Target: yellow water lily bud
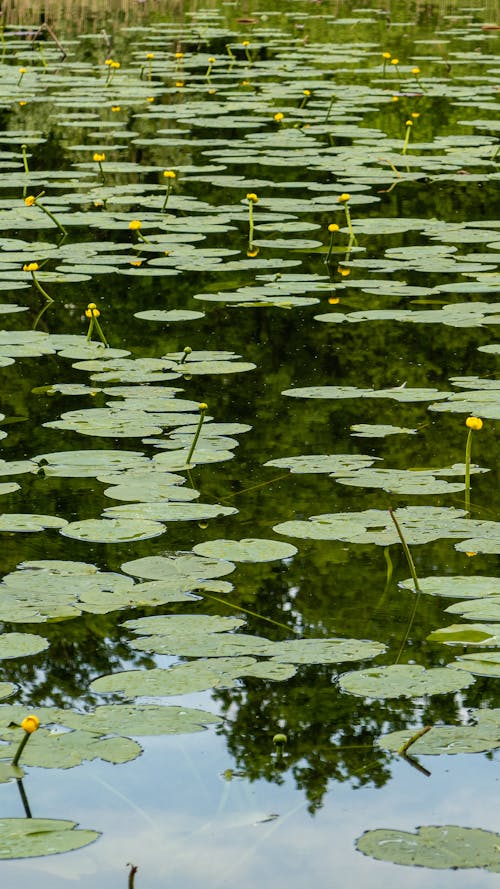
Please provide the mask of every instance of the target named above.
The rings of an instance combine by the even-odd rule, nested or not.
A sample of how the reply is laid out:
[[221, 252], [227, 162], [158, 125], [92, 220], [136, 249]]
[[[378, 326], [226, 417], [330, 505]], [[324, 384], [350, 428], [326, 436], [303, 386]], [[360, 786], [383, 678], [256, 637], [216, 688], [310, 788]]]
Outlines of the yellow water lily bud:
[[256, 194], [254, 193], [248, 193], [246, 196], [247, 200], [251, 201], [252, 203], [256, 203], [258, 202], [258, 198]]
[[141, 221], [139, 220], [134, 219], [129, 222], [129, 229], [133, 231], [136, 231], [141, 229], [142, 225]]
[[276, 112], [278, 113], [274, 114], [274, 120], [277, 122], [281, 122], [284, 118], [284, 114], [281, 112]]
[[465, 421], [466, 425], [469, 429], [476, 430], [481, 430], [483, 426], [483, 421], [479, 418], [474, 416], [470, 416]]
[[106, 154], [97, 152], [93, 154], [93, 160], [98, 163], [102, 163], [105, 159], [105, 155]]
[[37, 262], [34, 262], [23, 265], [23, 271], [29, 272], [33, 272], [39, 270], [39, 266]]
[[22, 720], [21, 725], [25, 732], [30, 734], [37, 730], [40, 726], [40, 722], [37, 716], [33, 715], [29, 715]]
[[333, 223], [328, 225], [328, 231], [332, 233], [335, 232], [339, 231], [339, 227], [337, 224]]
[[176, 175], [175, 171], [171, 170], [166, 170], [162, 173], [164, 177], [170, 179], [175, 179]]
[[34, 205], [36, 201], [36, 197], [32, 195], [28, 195], [24, 200], [25, 205], [29, 207]]
[[208, 408], [208, 405], [205, 403], [200, 403], [199, 405], [199, 409], [201, 412], [205, 412]]
[[342, 193], [338, 198], [338, 202], [343, 203], [345, 203], [349, 201], [351, 196], [347, 193]]

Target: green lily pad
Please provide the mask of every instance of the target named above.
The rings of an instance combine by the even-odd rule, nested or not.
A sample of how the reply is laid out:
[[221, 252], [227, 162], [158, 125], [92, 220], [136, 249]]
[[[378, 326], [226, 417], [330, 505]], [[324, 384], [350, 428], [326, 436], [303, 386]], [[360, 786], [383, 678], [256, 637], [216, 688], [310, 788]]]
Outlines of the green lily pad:
[[359, 469], [371, 466], [379, 458], [361, 455], [338, 454], [334, 455], [313, 454], [291, 457], [286, 457], [268, 461], [263, 465], [284, 468], [288, 468], [293, 473], [327, 473], [334, 477], [348, 474]]
[[65, 520], [55, 516], [29, 514], [9, 514], [5, 513], [0, 515], [0, 531], [19, 532], [38, 532], [48, 528], [62, 529], [67, 523]]
[[238, 541], [222, 539], [207, 542], [193, 546], [193, 552], [198, 555], [213, 557], [238, 562], [265, 562], [289, 558], [297, 553], [297, 548], [292, 545], [273, 540], [249, 538]]
[[[476, 675], [488, 677], [500, 678], [500, 650], [497, 651], [466, 654], [462, 654], [453, 662], [449, 666], [454, 669], [459, 670], [464, 670]], [[494, 738], [498, 739], [498, 727], [493, 727]]]
[[473, 599], [456, 603], [446, 609], [446, 613], [459, 614], [467, 619], [477, 621], [500, 621], [500, 594], [496, 596], [491, 596], [487, 598]]
[[[411, 753], [418, 755], [433, 755], [474, 753], [488, 751], [500, 747], [500, 740], [497, 729], [494, 725], [456, 726], [436, 725], [411, 744]], [[396, 753], [412, 736], [412, 730], [404, 730], [391, 732], [378, 739], [379, 746]]]
[[99, 838], [100, 833], [96, 831], [80, 829], [75, 822], [60, 819], [22, 818], [2, 818], [0, 822], [0, 859], [4, 860], [47, 856], [71, 851], [85, 847]]
[[5, 633], [0, 636], [0, 659], [24, 657], [35, 655], [48, 648], [49, 644], [47, 639], [39, 635], [24, 633]]
[[393, 829], [379, 829], [366, 831], [356, 842], [356, 848], [364, 854], [375, 859], [413, 867], [417, 866], [441, 869], [482, 868], [494, 872], [499, 870], [498, 848], [500, 840], [500, 835], [483, 829], [446, 825], [442, 826], [424, 826], [417, 828], [415, 832], [410, 832]]
[[[432, 595], [462, 599], [472, 599], [500, 595], [500, 579], [492, 576], [459, 576], [452, 575], [448, 576], [432, 576], [419, 578], [419, 584], [421, 592]], [[401, 587], [414, 591], [414, 583], [412, 577], [400, 582]]]
[[158, 536], [165, 532], [165, 526], [159, 522], [140, 518], [128, 517], [122, 518], [121, 516], [115, 518], [91, 519], [67, 523], [61, 531], [64, 536], [79, 540], [103, 543], [115, 543], [146, 539]]
[[427, 637], [428, 641], [438, 642], [447, 644], [472, 645], [481, 646], [479, 645], [494, 646], [500, 644], [500, 629], [496, 625], [491, 626], [484, 624], [455, 624], [441, 628], [430, 633]]
[[137, 312], [133, 316], [142, 320], [146, 320], [158, 322], [164, 322], [169, 323], [194, 320], [204, 317], [205, 313], [199, 311], [183, 310], [150, 310]]
[[445, 668], [435, 668], [427, 669], [418, 665], [397, 665], [378, 667], [342, 674], [339, 679], [339, 685], [343, 690], [355, 695], [372, 698], [396, 698], [401, 697], [414, 698], [424, 695], [447, 694], [457, 691], [468, 686], [472, 682], [466, 681], [463, 685], [460, 680], [456, 682], [456, 674]]
[[389, 424], [355, 424], [350, 427], [353, 436], [366, 438], [377, 437], [383, 438], [391, 435], [404, 434], [416, 434], [417, 430], [412, 428], [389, 425]]
[[187, 578], [192, 585], [208, 579], [222, 577], [234, 571], [236, 566], [232, 562], [189, 554], [180, 554], [169, 556], [153, 556], [141, 558], [126, 562], [121, 565], [121, 570], [128, 574], [145, 579], [160, 580], [167, 578]]

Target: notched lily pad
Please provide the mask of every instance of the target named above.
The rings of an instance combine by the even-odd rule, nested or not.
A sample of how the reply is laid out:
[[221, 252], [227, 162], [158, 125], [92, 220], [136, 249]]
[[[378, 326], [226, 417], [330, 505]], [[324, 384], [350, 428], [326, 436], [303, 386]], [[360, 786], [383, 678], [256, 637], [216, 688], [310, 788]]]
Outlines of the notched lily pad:
[[298, 550], [295, 546], [278, 541], [266, 539], [247, 538], [239, 541], [220, 539], [199, 544], [193, 547], [193, 552], [199, 555], [223, 559], [238, 562], [265, 562], [289, 558], [296, 554]]

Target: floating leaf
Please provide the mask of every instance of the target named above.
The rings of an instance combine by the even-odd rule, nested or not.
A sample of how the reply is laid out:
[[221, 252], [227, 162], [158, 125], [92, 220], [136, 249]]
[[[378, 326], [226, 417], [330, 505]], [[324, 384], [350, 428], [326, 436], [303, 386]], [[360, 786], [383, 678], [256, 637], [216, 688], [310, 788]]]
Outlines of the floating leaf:
[[441, 869], [482, 868], [494, 872], [499, 870], [498, 848], [500, 840], [500, 835], [483, 829], [446, 825], [442, 826], [422, 826], [411, 832], [392, 829], [378, 829], [366, 831], [356, 842], [356, 848], [364, 854], [375, 859], [413, 867], [417, 866]]
[[85, 847], [99, 838], [100, 833], [92, 830], [79, 829], [75, 822], [57, 819], [25, 818], [2, 818], [0, 822], [0, 859], [4, 860], [45, 856], [67, 852]]
[[125, 517], [116, 518], [91, 519], [74, 522], [66, 524], [61, 532], [65, 536], [79, 540], [103, 543], [114, 543], [146, 539], [164, 534], [165, 526], [158, 521], [151, 521], [143, 518]]
[[0, 659], [25, 657], [37, 654], [49, 647], [49, 643], [47, 639], [39, 635], [24, 633], [5, 633], [0, 635]]
[[199, 555], [213, 557], [238, 562], [264, 562], [289, 558], [297, 553], [297, 547], [274, 540], [247, 538], [239, 541], [220, 539], [199, 544], [193, 547], [193, 552]]
[[404, 697], [413, 698], [425, 695], [446, 694], [457, 691], [470, 685], [473, 680], [472, 676], [468, 677], [469, 681], [456, 680], [456, 674], [445, 668], [435, 668], [427, 669], [418, 665], [397, 665], [378, 667], [342, 674], [339, 679], [339, 685], [343, 690], [355, 695], [372, 698], [393, 698]]

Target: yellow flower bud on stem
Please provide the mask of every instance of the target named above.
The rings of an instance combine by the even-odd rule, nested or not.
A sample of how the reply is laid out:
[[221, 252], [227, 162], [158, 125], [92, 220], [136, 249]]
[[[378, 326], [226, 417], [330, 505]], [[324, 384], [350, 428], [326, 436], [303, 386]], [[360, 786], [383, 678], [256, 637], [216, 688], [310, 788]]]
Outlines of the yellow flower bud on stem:
[[330, 260], [331, 255], [333, 248], [334, 238], [334, 234], [339, 231], [339, 225], [333, 223], [328, 226], [328, 230], [330, 233], [330, 240], [328, 252], [325, 261], [326, 264], [328, 264]]
[[196, 447], [204, 420], [206, 412], [208, 409], [208, 405], [205, 403], [200, 403], [199, 407], [200, 415], [197, 428], [195, 432], [192, 444], [186, 461], [186, 465], [189, 465]]
[[350, 238], [350, 245], [357, 244], [357, 240], [353, 230], [352, 221], [349, 208], [348, 203], [350, 199], [350, 194], [344, 193], [339, 196], [338, 201], [343, 204], [344, 209], [346, 218], [346, 222], [348, 227]]
[[471, 416], [466, 419], [466, 425], [468, 429], [468, 433], [466, 442], [465, 461], [465, 509], [467, 513], [470, 512], [470, 476], [471, 458], [472, 436], [474, 430], [478, 431], [482, 429], [483, 423], [481, 419], [477, 417]]
[[253, 204], [258, 202], [258, 196], [254, 193], [248, 193], [246, 197], [248, 201], [249, 217], [249, 226], [248, 247], [249, 253], [253, 252], [253, 237], [254, 231], [253, 208]]
[[167, 188], [164, 201], [161, 212], [164, 212], [166, 209], [168, 201], [172, 188], [174, 182], [176, 178], [176, 173], [172, 170], [166, 170], [163, 174], [167, 181]]
[[95, 303], [89, 303], [84, 315], [89, 319], [89, 325], [86, 338], [90, 343], [94, 328], [94, 326], [101, 341], [107, 349], [109, 345], [104, 335], [102, 328], [98, 319], [100, 312]]
[[22, 721], [21, 726], [24, 730], [25, 733], [12, 760], [12, 765], [16, 767], [24, 749], [30, 737], [39, 727], [40, 723], [38, 717], [31, 715], [26, 717]]
[[52, 303], [54, 301], [41, 285], [36, 276], [36, 273], [40, 268], [37, 262], [34, 262], [23, 265], [23, 271], [30, 272], [32, 279], [33, 283], [36, 288], [46, 300], [48, 304]]
[[40, 208], [54, 223], [59, 229], [64, 236], [66, 236], [67, 232], [65, 228], [57, 219], [54, 214], [39, 202], [39, 198], [43, 196], [45, 192], [41, 191], [37, 196], [29, 195], [24, 199], [25, 205], [29, 207], [34, 205]]
[[410, 138], [413, 122], [412, 120], [408, 119], [406, 122], [406, 131], [405, 138], [402, 150], [402, 155], [406, 154]]
[[192, 351], [191, 347], [187, 346], [186, 346], [183, 351], [183, 355], [181, 359], [180, 360], [180, 364], [184, 364], [186, 361], [188, 357], [192, 352]]

